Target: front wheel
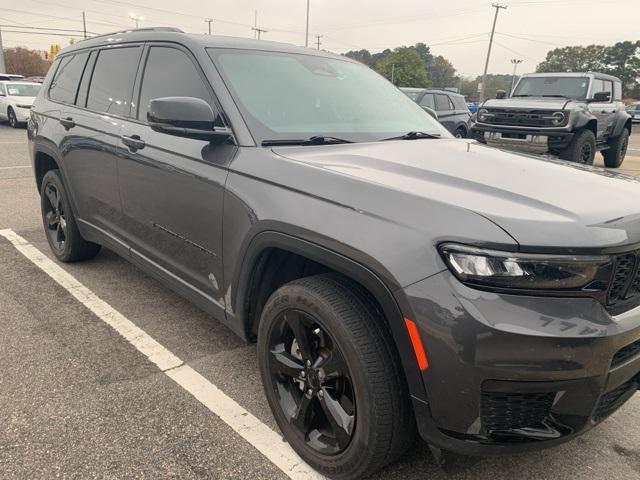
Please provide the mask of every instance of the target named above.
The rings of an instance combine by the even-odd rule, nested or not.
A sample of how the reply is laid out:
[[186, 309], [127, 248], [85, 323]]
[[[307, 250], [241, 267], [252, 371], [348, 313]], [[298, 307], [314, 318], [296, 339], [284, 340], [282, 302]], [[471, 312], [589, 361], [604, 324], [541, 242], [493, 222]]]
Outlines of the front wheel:
[[97, 244], [84, 240], [79, 231], [69, 201], [66, 191], [58, 170], [50, 170], [44, 176], [41, 188], [41, 211], [44, 228], [50, 248], [58, 260], [65, 262], [70, 262], [89, 259], [97, 255], [101, 247]]
[[258, 355], [262, 379], [268, 401], [283, 435], [297, 453], [310, 465], [323, 474], [338, 479], [364, 478], [397, 458], [404, 452], [414, 437], [415, 426], [407, 389], [397, 355], [377, 310], [358, 285], [337, 275], [323, 274], [294, 281], [281, 287], [271, 295], [264, 308], [258, 332]]
[[568, 147], [559, 154], [560, 158], [566, 160], [585, 165], [592, 165], [594, 161], [596, 150], [596, 141], [594, 133], [590, 130], [583, 130], [577, 133], [576, 133]]
[[629, 139], [629, 132], [625, 127], [621, 134], [617, 137], [609, 141], [609, 149], [602, 152], [604, 160], [605, 166], [609, 168], [619, 168], [622, 164], [626, 155]]
[[464, 127], [461, 127], [457, 128], [454, 134], [455, 138], [457, 138], [462, 139], [467, 137], [467, 132], [465, 128]]

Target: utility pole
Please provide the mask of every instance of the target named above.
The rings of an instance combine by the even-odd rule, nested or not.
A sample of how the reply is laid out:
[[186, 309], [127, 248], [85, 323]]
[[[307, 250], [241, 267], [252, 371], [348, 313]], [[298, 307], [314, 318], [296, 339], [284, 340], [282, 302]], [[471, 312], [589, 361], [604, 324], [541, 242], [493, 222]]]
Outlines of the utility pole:
[[485, 65], [482, 79], [482, 83], [479, 96], [479, 101], [481, 104], [484, 100], [484, 98], [486, 83], [486, 79], [490, 58], [497, 20], [500, 9], [507, 9], [507, 6], [495, 3], [491, 6], [496, 9], [489, 43]]
[[138, 29], [139, 27], [139, 22], [143, 20], [145, 18], [142, 16], [137, 15], [134, 13], [130, 13], [130, 17], [135, 23], [135, 28]]
[[393, 63], [392, 66], [391, 79], [391, 83], [395, 85], [395, 63]]
[[514, 89], [516, 76], [516, 70], [518, 65], [524, 61], [521, 59], [517, 59], [513, 58], [515, 59], [511, 59], [511, 62], [514, 66], [513, 71], [512, 82], [511, 86], [510, 95], [512, 94]]
[[316, 37], [317, 49], [320, 50], [321, 42], [321, 38], [324, 36], [322, 35], [317, 34]]
[[310, 0], [307, 0], [306, 17], [306, 22], [305, 41], [305, 47], [308, 47], [309, 37], [309, 18], [310, 4]]
[[7, 72], [6, 71], [6, 67], [5, 63], [3, 46], [2, 41], [2, 35], [1, 26], [0, 29], [0, 73], [9, 73]]
[[207, 22], [208, 24], [208, 34], [211, 35], [212, 35], [212, 24], [213, 20], [212, 18], [208, 18], [204, 20], [206, 24]]
[[256, 33], [256, 37], [259, 41], [261, 39], [261, 35], [262, 33], [266, 33], [268, 32], [267, 30], [256, 27], [252, 27], [252, 31], [253, 29]]
[[86, 39], [87, 37], [86, 20], [85, 12], [83, 10], [82, 14], [83, 26], [83, 38]]

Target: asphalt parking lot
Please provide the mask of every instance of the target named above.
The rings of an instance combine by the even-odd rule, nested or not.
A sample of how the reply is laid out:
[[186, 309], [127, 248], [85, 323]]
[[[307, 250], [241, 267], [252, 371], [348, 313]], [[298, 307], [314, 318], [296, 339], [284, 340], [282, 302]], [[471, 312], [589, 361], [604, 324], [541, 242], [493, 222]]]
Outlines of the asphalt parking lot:
[[[232, 403], [274, 435], [277, 430], [264, 397], [257, 369], [255, 347], [242, 342], [233, 333], [116, 255], [104, 249], [94, 261], [63, 265], [64, 270], [119, 314], [180, 359], [197, 374], [226, 394], [224, 405], [207, 406], [143, 354], [72, 293], [74, 288], [65, 288], [5, 237], [0, 238], [0, 478], [261, 478], [314, 478], [302, 467], [289, 470], [256, 447], [256, 435], [243, 433], [235, 418], [215, 415]], [[401, 461], [380, 473], [376, 479], [421, 479], [635, 479], [640, 478], [640, 395], [636, 395], [607, 421], [571, 443], [544, 452], [485, 459], [468, 468], [446, 473], [435, 464], [426, 445], [419, 443]], [[27, 153], [25, 132], [0, 125], [0, 231], [11, 230], [48, 258], [52, 258], [41, 225], [38, 196], [34, 186]], [[634, 135], [623, 172], [640, 176], [640, 135]]]

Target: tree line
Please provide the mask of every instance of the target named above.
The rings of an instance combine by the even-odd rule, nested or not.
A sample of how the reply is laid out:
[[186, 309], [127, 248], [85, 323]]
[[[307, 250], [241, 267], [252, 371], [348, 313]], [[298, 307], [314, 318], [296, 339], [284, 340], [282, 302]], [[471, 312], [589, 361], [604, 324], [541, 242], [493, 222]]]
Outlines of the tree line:
[[[431, 54], [429, 46], [424, 43], [417, 43], [413, 46], [403, 46], [373, 54], [365, 49], [348, 51], [344, 55], [364, 63], [400, 87], [409, 87], [458, 88], [462, 94], [472, 99], [476, 98], [482, 77], [464, 78], [458, 74], [452, 63], [444, 57]], [[548, 52], [545, 60], [536, 67], [536, 72], [581, 72], [594, 71], [612, 74], [623, 81], [624, 96], [640, 98], [640, 41], [623, 41], [610, 46], [597, 45], [581, 46], [572, 46], [554, 49]], [[485, 93], [488, 98], [495, 96], [497, 90], [510, 91], [513, 79], [511, 74], [488, 74], [486, 80]]]

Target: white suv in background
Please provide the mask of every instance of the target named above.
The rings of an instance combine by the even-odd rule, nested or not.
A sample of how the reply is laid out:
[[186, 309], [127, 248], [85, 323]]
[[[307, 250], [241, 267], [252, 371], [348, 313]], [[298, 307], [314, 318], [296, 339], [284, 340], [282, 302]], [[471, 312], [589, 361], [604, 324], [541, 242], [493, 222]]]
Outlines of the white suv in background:
[[30, 110], [36, 96], [41, 88], [41, 84], [29, 82], [15, 81], [0, 81], [0, 120], [7, 120], [12, 127], [17, 128], [19, 125], [27, 122], [30, 114]]

